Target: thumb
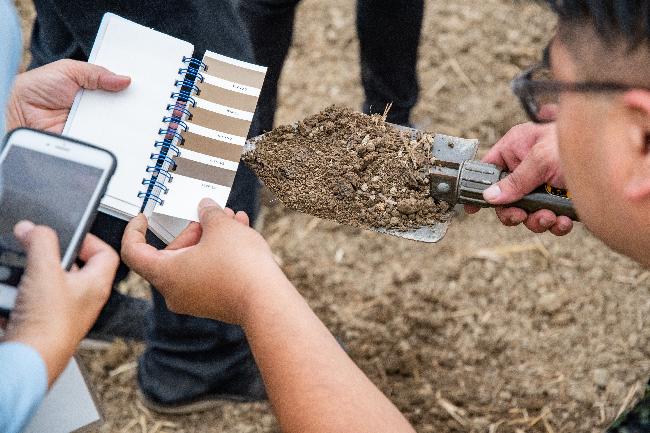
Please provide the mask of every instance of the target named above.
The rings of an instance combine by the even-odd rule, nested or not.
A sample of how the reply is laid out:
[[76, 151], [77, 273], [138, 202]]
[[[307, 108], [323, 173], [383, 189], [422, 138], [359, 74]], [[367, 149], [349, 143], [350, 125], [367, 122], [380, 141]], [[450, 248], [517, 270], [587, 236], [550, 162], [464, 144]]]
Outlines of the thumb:
[[27, 262], [26, 269], [36, 272], [48, 272], [61, 267], [61, 262], [59, 242], [57, 234], [51, 228], [43, 226], [35, 226], [31, 221], [20, 221], [14, 228], [14, 234], [25, 250], [27, 254]]
[[534, 158], [528, 157], [519, 164], [516, 169], [503, 179], [488, 188], [483, 192], [483, 196], [487, 202], [496, 205], [506, 205], [517, 201], [527, 194], [531, 192], [548, 180], [545, 177], [546, 171], [543, 165]]
[[81, 87], [85, 89], [94, 90], [100, 89], [114, 92], [122, 90], [129, 86], [131, 81], [130, 77], [116, 74], [103, 67], [85, 62], [74, 61], [69, 69], [72, 75], [72, 79]]
[[203, 233], [208, 235], [215, 230], [222, 221], [229, 219], [223, 209], [213, 200], [208, 198], [203, 198], [198, 206], [199, 220]]
[[152, 283], [160, 273], [161, 266], [165, 266], [161, 263], [162, 256], [161, 252], [151, 245], [147, 244], [146, 237], [146, 233], [148, 225], [147, 218], [142, 213], [132, 219], [126, 227], [122, 238], [121, 255], [124, 262], [134, 271]]

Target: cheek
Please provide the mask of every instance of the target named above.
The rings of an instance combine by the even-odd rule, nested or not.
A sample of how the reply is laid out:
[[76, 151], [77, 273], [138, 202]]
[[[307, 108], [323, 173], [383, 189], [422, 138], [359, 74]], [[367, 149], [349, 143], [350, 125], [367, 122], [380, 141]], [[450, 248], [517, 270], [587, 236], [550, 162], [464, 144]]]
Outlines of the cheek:
[[602, 165], [603, 156], [600, 152], [603, 148], [603, 130], [595, 127], [596, 121], [588, 116], [588, 112], [576, 98], [564, 98], [561, 104], [557, 119], [557, 126], [561, 163], [567, 186], [574, 200], [575, 206], [583, 221], [586, 222], [591, 219], [591, 215], [597, 215], [605, 198], [602, 193], [604, 169], [608, 168]]

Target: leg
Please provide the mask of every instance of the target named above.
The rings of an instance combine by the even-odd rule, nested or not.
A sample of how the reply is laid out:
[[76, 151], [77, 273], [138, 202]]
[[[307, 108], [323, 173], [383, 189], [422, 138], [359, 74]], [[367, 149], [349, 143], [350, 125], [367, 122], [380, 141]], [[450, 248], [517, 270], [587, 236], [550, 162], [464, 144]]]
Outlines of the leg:
[[[151, 309], [149, 302], [124, 295], [113, 289], [110, 296], [89, 334], [90, 338], [109, 341], [116, 337], [138, 340], [144, 340], [146, 325], [146, 316]], [[119, 252], [121, 243], [121, 239], [126, 222], [99, 212], [91, 229], [91, 233], [99, 237]], [[114, 285], [118, 284], [127, 276], [129, 271], [125, 264], [121, 262], [116, 275]]]
[[418, 49], [423, 18], [424, 0], [357, 0], [357, 27], [360, 43], [362, 80], [366, 98], [363, 109], [367, 113], [382, 113], [386, 105], [392, 101], [393, 105], [388, 117], [388, 121], [404, 125], [409, 123], [410, 112], [417, 102], [419, 89], [416, 68]]
[[[148, 400], [163, 404], [164, 409], [215, 395], [241, 399], [256, 399], [264, 397], [264, 389], [247, 343], [240, 328], [215, 321], [176, 315], [167, 310], [164, 299], [153, 289], [153, 308], [140, 326], [147, 329], [147, 348], [140, 360], [138, 378], [140, 387]], [[247, 37], [234, 10], [234, 0], [224, 0], [213, 2], [201, 2], [200, 7], [195, 7], [194, 2], [188, 2], [188, 7], [179, 9], [177, 4], [144, 0], [140, 2], [121, 2], [106, 0], [93, 3], [93, 7], [83, 9], [88, 16], [80, 15], [78, 2], [60, 2], [36, 0], [38, 14], [34, 31], [32, 47], [34, 66], [70, 56], [81, 59], [87, 58], [103, 11], [110, 10], [124, 17], [192, 42], [198, 47], [206, 48], [249, 62], [254, 61]], [[237, 173], [229, 205], [235, 209], [247, 211], [253, 220], [257, 214], [258, 181], [243, 166]], [[101, 214], [92, 230], [119, 251], [125, 222]], [[130, 323], [121, 316], [115, 317], [115, 309], [122, 299], [114, 293], [97, 325], [113, 326], [117, 323]], [[149, 242], [160, 248], [165, 247], [157, 238], [150, 236]], [[123, 266], [120, 271], [123, 277], [129, 271]], [[182, 20], [177, 19], [179, 11], [184, 14]]]
[[300, 0], [240, 0], [239, 13], [248, 31], [257, 63], [267, 66], [268, 70], [264, 86], [261, 93], [256, 115], [258, 122], [259, 133], [272, 130], [277, 103], [277, 88], [283, 65], [292, 40], [295, 9]]
[[[144, 403], [152, 409], [164, 413], [184, 413], [199, 409], [207, 409], [223, 398], [241, 401], [254, 401], [266, 398], [264, 385], [241, 327], [216, 321], [175, 314], [168, 310], [164, 299], [155, 288], [152, 288], [153, 306], [147, 332], [147, 348], [139, 363], [138, 381], [145, 398]], [[158, 248], [163, 248], [164, 244], [149, 232], [147, 241]], [[245, 203], [234, 208], [247, 209]]]

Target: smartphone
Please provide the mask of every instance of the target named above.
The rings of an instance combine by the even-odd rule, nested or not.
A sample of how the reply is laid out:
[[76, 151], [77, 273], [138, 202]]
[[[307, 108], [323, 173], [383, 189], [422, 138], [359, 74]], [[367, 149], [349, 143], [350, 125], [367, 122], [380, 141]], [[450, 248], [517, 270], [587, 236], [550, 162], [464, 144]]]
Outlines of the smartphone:
[[26, 257], [23, 249], [13, 234], [13, 228], [20, 220], [28, 220], [38, 225], [45, 225], [54, 229], [59, 237], [62, 268], [69, 270], [77, 256], [78, 250], [95, 217], [100, 201], [115, 170], [117, 160], [110, 152], [82, 142], [61, 136], [25, 128], [19, 128], [7, 135], [0, 150], [0, 311], [8, 312], [14, 307], [18, 284], [24, 271]]

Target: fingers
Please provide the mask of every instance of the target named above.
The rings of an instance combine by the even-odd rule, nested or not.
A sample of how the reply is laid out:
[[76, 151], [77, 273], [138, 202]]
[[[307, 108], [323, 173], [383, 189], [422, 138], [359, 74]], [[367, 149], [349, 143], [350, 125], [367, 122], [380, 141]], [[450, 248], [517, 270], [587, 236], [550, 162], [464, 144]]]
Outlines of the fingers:
[[167, 246], [166, 250], [176, 250], [193, 246], [197, 244], [200, 240], [202, 234], [202, 230], [200, 224], [192, 222]]
[[535, 157], [535, 152], [531, 152], [513, 172], [497, 183], [486, 189], [483, 194], [485, 200], [494, 205], [501, 205], [515, 202], [541, 185], [547, 180], [547, 167], [544, 162]]
[[240, 223], [246, 226], [250, 226], [250, 221], [248, 216], [244, 211], [239, 211], [235, 214], [234, 219]]
[[529, 215], [523, 209], [512, 208], [496, 208], [496, 213], [500, 221], [507, 226], [516, 226], [522, 223], [530, 230], [535, 233], [543, 233], [548, 231], [557, 236], [564, 236], [571, 232], [573, 227], [573, 223], [570, 218], [563, 216], [556, 216], [551, 210], [541, 210]]
[[85, 89], [94, 90], [100, 89], [114, 92], [122, 90], [129, 86], [131, 79], [126, 76], [116, 74], [103, 67], [89, 63], [69, 60], [68, 70], [71, 74], [71, 78], [81, 87]]
[[552, 228], [551, 226], [550, 232], [557, 236], [563, 236], [568, 234], [572, 231], [573, 225], [573, 221], [569, 218], [565, 216], [559, 216], [556, 223]]
[[480, 211], [481, 208], [479, 206], [469, 205], [464, 205], [464, 209], [467, 214], [474, 214]]
[[249, 226], [250, 221], [248, 215], [243, 211], [238, 211], [236, 214], [232, 209], [228, 208], [224, 208], [223, 211], [226, 216], [235, 220], [244, 225]]
[[516, 226], [520, 224], [526, 220], [528, 216], [524, 210], [517, 208], [510, 207], [508, 208], [497, 208], [495, 209], [497, 216], [502, 223], [506, 226], [512, 227]]
[[161, 252], [152, 246], [147, 244], [145, 236], [148, 224], [146, 218], [143, 214], [139, 214], [129, 222], [125, 230], [122, 241], [121, 256], [125, 263], [133, 270], [151, 282], [155, 279], [161, 258]]
[[27, 253], [27, 269], [37, 272], [47, 272], [53, 269], [61, 268], [61, 257], [58, 236], [51, 228], [43, 226], [35, 226], [32, 222], [26, 221], [20, 221], [14, 228], [14, 234]]
[[230, 218], [226, 212], [213, 200], [208, 198], [203, 198], [198, 206], [199, 210], [199, 220], [204, 234], [208, 234], [214, 231], [219, 224], [221, 222]]
[[86, 263], [82, 268], [71, 273], [75, 279], [85, 280], [86, 284], [82, 285], [83, 288], [91, 287], [106, 288], [104, 295], [108, 296], [111, 287], [110, 283], [114, 279], [115, 273], [119, 264], [119, 257], [113, 248], [92, 234], [88, 234], [84, 240], [79, 253], [79, 258]]
[[535, 233], [544, 233], [556, 224], [557, 218], [553, 212], [549, 210], [541, 210], [534, 213], [530, 214], [524, 223], [527, 228], [531, 231]]

